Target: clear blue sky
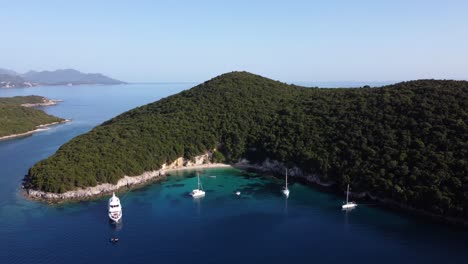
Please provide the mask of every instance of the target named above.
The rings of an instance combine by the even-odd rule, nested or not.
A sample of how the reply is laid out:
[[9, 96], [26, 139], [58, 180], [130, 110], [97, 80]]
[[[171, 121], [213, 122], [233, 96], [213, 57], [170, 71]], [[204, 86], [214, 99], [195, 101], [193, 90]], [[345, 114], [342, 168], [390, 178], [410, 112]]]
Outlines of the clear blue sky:
[[122, 1], [82, 0], [76, 1], [22, 0], [8, 1], [0, 0], [1, 39], [0, 44], [0, 67], [23, 72], [30, 69], [45, 70], [64, 68], [73, 68], [86, 72], [100, 72], [125, 81], [202, 81], [222, 73], [235, 70], [245, 70], [283, 81], [381, 81], [429, 78], [468, 79], [468, 1], [369, 0], [317, 1], [254, 1], [205, 1], [201, 0], [185, 1]]

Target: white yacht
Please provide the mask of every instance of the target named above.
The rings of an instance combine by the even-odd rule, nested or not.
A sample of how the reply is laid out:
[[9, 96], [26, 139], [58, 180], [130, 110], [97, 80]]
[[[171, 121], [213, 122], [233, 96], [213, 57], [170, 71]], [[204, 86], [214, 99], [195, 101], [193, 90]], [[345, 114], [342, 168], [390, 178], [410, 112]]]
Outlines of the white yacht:
[[190, 193], [192, 197], [197, 198], [204, 197], [205, 195], [205, 193], [202, 188], [202, 184], [201, 184], [199, 175], [197, 172], [198, 184], [197, 189], [195, 189]]
[[283, 193], [288, 199], [290, 192], [288, 188], [288, 173], [287, 175], [288, 170], [286, 168], [286, 177], [285, 186], [282, 192], [283, 192]]
[[349, 202], [349, 183], [347, 187], [346, 203], [342, 205], [342, 209], [352, 209], [356, 207], [358, 205], [354, 202]]
[[115, 222], [119, 222], [122, 216], [122, 209], [119, 198], [113, 193], [111, 198], [109, 199], [108, 208], [108, 213], [110, 220], [114, 221]]

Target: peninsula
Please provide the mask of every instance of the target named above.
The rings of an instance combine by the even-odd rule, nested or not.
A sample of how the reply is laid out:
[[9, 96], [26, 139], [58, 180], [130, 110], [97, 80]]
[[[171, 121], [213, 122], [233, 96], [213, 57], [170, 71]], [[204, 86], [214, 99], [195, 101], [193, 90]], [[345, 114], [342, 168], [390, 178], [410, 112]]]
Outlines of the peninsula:
[[0, 140], [4, 140], [28, 135], [41, 130], [48, 126], [53, 125], [69, 121], [64, 119], [49, 115], [41, 110], [33, 108], [39, 106], [46, 106], [55, 105], [58, 100], [51, 100], [41, 96], [17, 96], [15, 97], [0, 97]]
[[233, 164], [239, 162], [279, 171], [285, 167], [292, 168], [292, 177], [300, 177], [341, 190], [349, 183], [356, 192], [435, 215], [468, 220], [468, 198], [463, 186], [467, 186], [468, 100], [468, 81], [420, 80], [399, 83], [378, 88], [322, 89], [290, 85], [245, 72], [232, 72], [216, 77], [189, 90], [131, 110], [116, 117], [65, 144], [52, 156], [35, 164], [25, 177], [24, 186], [32, 197], [53, 198], [65, 193], [70, 194], [96, 186], [121, 184], [121, 180], [163, 170], [167, 166], [182, 159], [182, 163], [195, 162], [202, 155], [210, 154], [209, 162]]

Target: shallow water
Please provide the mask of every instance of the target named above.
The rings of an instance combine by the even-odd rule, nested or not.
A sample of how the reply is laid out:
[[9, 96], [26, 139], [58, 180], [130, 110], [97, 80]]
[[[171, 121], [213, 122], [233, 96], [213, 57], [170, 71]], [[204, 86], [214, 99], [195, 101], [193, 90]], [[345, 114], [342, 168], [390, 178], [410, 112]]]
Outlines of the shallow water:
[[[236, 169], [226, 168], [198, 170], [207, 196], [196, 201], [187, 194], [196, 186], [196, 171], [173, 172], [164, 180], [139, 189], [119, 193], [124, 211], [121, 225], [110, 224], [107, 218], [107, 197], [79, 203], [51, 205], [26, 200], [18, 193], [21, 180], [31, 165], [55, 152], [60, 145], [119, 113], [193, 86], [193, 84], [180, 83], [176, 84], [139, 84], [112, 86], [39, 87], [24, 89], [0, 90], [0, 96], [37, 94], [65, 101], [56, 106], [44, 108], [46, 112], [74, 121], [25, 138], [0, 142], [0, 263], [185, 263], [189, 262], [224, 263], [312, 263], [341, 263], [345, 262], [374, 263], [464, 263], [468, 256], [466, 244], [468, 234], [466, 230], [432, 223], [369, 205], [359, 205], [357, 209], [347, 212], [339, 210], [343, 198], [297, 183], [290, 185], [291, 194], [289, 199], [285, 199], [280, 192], [283, 183], [280, 179], [243, 172]], [[112, 235], [121, 238], [118, 244], [108, 243]], [[234, 194], [240, 190], [240, 197]]]

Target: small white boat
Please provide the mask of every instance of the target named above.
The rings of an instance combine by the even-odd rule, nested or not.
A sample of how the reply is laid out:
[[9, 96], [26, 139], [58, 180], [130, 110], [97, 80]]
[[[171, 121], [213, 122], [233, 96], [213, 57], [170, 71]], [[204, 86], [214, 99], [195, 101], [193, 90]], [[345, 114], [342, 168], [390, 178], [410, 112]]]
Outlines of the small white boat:
[[195, 189], [190, 193], [193, 198], [197, 198], [204, 197], [205, 195], [205, 193], [202, 188], [202, 183], [201, 185], [199, 174], [197, 173], [198, 182], [198, 186], [197, 189]]
[[112, 221], [117, 222], [122, 218], [122, 209], [119, 198], [113, 193], [111, 198], [109, 199], [108, 208], [108, 213], [109, 217]]
[[286, 177], [285, 186], [282, 192], [283, 192], [283, 193], [288, 199], [290, 192], [288, 188], [288, 183], [287, 178], [288, 180], [288, 173], [287, 175], [288, 170], [286, 168]]
[[342, 209], [352, 209], [356, 207], [358, 205], [354, 202], [349, 202], [349, 185], [348, 183], [347, 190], [346, 203], [342, 205]]
[[239, 192], [238, 190], [236, 193], [237, 196], [240, 196], [241, 194], [240, 190]]

